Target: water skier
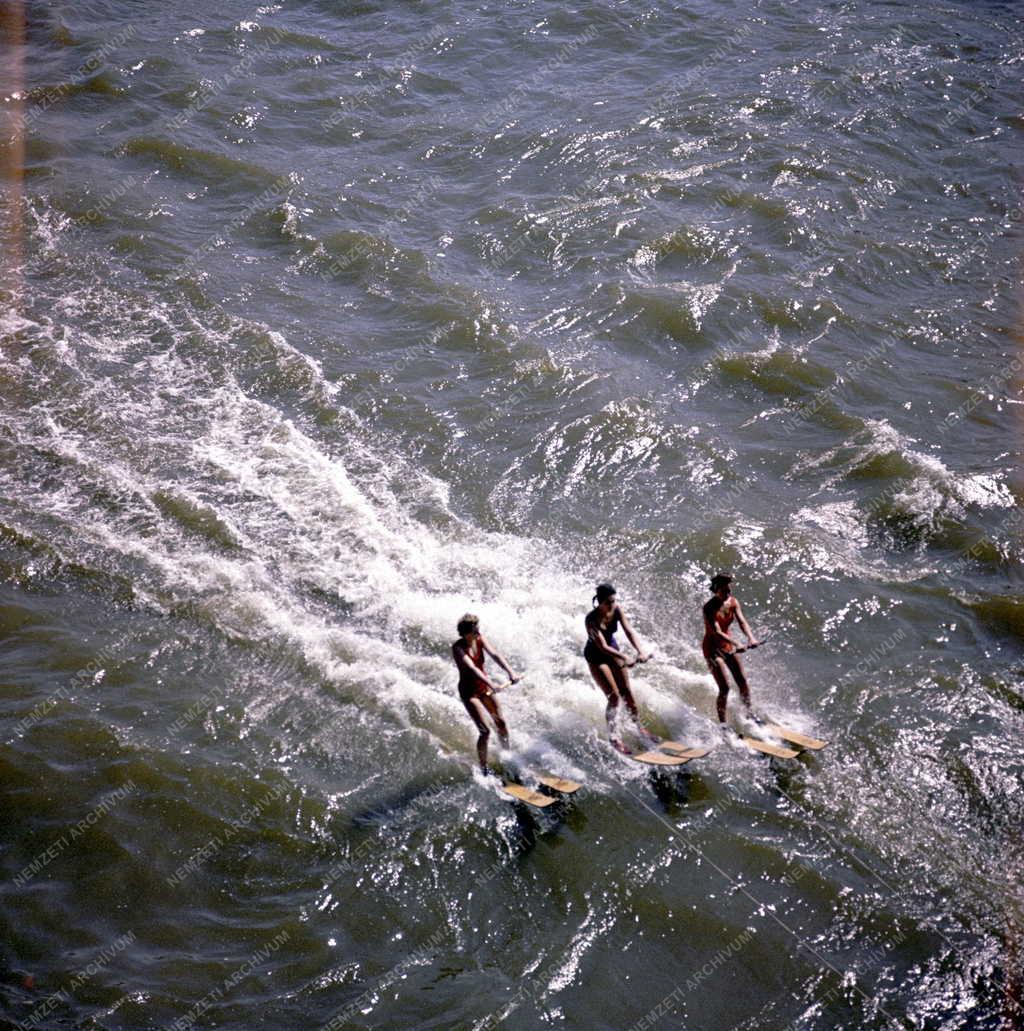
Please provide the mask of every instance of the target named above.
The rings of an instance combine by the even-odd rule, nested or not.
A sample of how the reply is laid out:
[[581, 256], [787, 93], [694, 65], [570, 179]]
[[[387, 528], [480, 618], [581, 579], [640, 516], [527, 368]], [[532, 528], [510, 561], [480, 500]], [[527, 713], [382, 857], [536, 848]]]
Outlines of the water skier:
[[[593, 600], [594, 606], [584, 619], [588, 638], [583, 652], [594, 681], [607, 697], [606, 717], [611, 745], [618, 750], [628, 754], [628, 750], [619, 739], [615, 724], [620, 698], [625, 702], [628, 712], [642, 735], [650, 740], [659, 740], [642, 726], [630, 683], [628, 668], [648, 660], [650, 656], [643, 651], [624, 612], [617, 602], [615, 589], [608, 583], [598, 584]], [[619, 647], [615, 635], [620, 625], [628, 640], [637, 653], [636, 659], [631, 660]]]
[[[730, 687], [727, 677], [727, 672], [731, 674], [738, 687], [747, 714], [752, 715], [749, 687], [738, 655], [748, 648], [756, 647], [759, 643], [754, 637], [744, 616], [738, 600], [732, 596], [732, 577], [724, 574], [717, 574], [710, 580], [710, 589], [713, 596], [703, 607], [705, 633], [702, 643], [702, 651], [718, 687], [717, 710], [719, 722], [724, 724], [726, 720], [726, 703]], [[729, 635], [728, 631], [734, 619], [738, 622], [749, 643], [743, 647]]]
[[503, 657], [491, 648], [479, 630], [479, 618], [467, 613], [459, 621], [456, 628], [460, 638], [452, 645], [453, 658], [460, 674], [458, 689], [460, 697], [478, 731], [477, 752], [482, 771], [486, 774], [490, 772], [487, 764], [488, 742], [491, 734], [484, 717], [490, 715], [503, 747], [509, 747], [508, 729], [495, 696], [501, 687], [489, 678], [484, 669], [485, 656], [489, 655], [508, 675], [510, 684], [522, 679], [512, 671]]

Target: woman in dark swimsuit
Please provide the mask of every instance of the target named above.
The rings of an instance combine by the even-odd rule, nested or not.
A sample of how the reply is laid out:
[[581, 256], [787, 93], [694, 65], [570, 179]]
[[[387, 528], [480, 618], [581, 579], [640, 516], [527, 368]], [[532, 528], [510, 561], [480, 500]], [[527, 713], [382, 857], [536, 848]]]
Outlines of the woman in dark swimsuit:
[[458, 621], [457, 628], [460, 637], [452, 646], [453, 657], [460, 674], [459, 693], [462, 701], [478, 730], [477, 752], [481, 767], [485, 774], [490, 772], [486, 762], [490, 732], [484, 717], [490, 715], [503, 747], [509, 747], [508, 729], [494, 694], [502, 688], [489, 678], [484, 669], [485, 655], [490, 655], [509, 676], [509, 683], [515, 683], [521, 678], [514, 674], [503, 657], [492, 649], [479, 631], [478, 616], [466, 614]]
[[747, 649], [737, 643], [728, 633], [734, 619], [738, 622], [748, 641], [747, 648], [757, 647], [758, 643], [752, 634], [738, 601], [732, 596], [731, 587], [732, 577], [720, 573], [712, 578], [710, 586], [713, 596], [703, 607], [705, 632], [702, 644], [702, 651], [718, 687], [717, 706], [718, 721], [723, 725], [726, 720], [726, 705], [729, 688], [727, 672], [731, 673], [738, 687], [747, 715], [751, 713], [750, 690], [738, 655]]
[[[641, 725], [636, 703], [631, 690], [628, 667], [647, 661], [649, 657], [640, 647], [624, 612], [618, 604], [614, 587], [609, 584], [598, 584], [594, 598], [594, 607], [585, 618], [587, 641], [584, 652], [592, 677], [607, 699], [606, 717], [611, 745], [620, 751], [627, 752], [616, 731], [615, 723], [620, 697], [641, 734], [650, 739], [657, 740]], [[627, 638], [637, 653], [636, 660], [631, 660], [620, 650], [615, 634], [620, 624]]]

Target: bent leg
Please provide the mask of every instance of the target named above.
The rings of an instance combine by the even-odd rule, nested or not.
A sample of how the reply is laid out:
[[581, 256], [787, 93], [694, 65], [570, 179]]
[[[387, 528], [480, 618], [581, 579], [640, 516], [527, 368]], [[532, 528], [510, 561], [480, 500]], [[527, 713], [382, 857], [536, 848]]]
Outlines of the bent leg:
[[625, 667], [614, 667], [613, 671], [618, 691], [625, 704], [630, 716], [642, 734], [649, 738], [655, 738], [642, 726], [636, 702], [631, 689], [631, 682], [628, 671]]
[[619, 703], [619, 693], [611, 670], [607, 664], [596, 665], [589, 664], [591, 675], [597, 685], [606, 695], [607, 703], [605, 715], [609, 733], [609, 737], [613, 744], [619, 744], [615, 728], [615, 720]]
[[721, 657], [717, 657], [713, 660], [709, 660], [709, 667], [718, 688], [718, 695], [716, 701], [718, 720], [723, 725], [726, 721], [726, 707], [729, 688], [725, 664]]
[[744, 706], [748, 714], [751, 712], [751, 703], [749, 687], [745, 675], [742, 664], [738, 656], [733, 654], [725, 655], [725, 661], [739, 689]]
[[475, 696], [464, 700], [464, 704], [478, 730], [477, 752], [481, 768], [486, 774], [488, 769], [487, 764], [488, 744], [490, 733], [484, 718], [485, 709], [479, 697]]
[[501, 743], [503, 747], [509, 748], [509, 737], [507, 725], [504, 719], [499, 705], [493, 694], [487, 694], [478, 699], [483, 706], [490, 714]]
[[628, 671], [625, 667], [615, 666], [612, 670], [618, 692], [624, 702], [631, 717], [635, 722], [638, 721], [638, 715], [637, 706], [631, 690], [631, 686]]

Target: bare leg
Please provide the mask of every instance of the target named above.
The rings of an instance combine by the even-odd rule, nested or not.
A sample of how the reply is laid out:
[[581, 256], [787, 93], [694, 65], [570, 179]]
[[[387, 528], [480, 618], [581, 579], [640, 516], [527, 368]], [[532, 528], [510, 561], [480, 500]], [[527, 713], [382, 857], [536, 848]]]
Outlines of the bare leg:
[[751, 715], [751, 701], [749, 688], [740, 659], [735, 654], [729, 654], [724, 656], [725, 661], [739, 689], [742, 701], [748, 715]]
[[641, 723], [637, 705], [631, 689], [631, 684], [627, 667], [614, 667], [613, 672], [619, 694], [625, 703], [630, 716], [640, 732], [645, 737], [657, 740]]
[[479, 699], [490, 715], [498, 734], [502, 747], [509, 748], [509, 735], [507, 725], [503, 717], [499, 704], [493, 694], [488, 694], [483, 696]]
[[726, 724], [726, 707], [729, 690], [729, 685], [726, 675], [726, 668], [723, 659], [719, 657], [708, 664], [718, 687], [718, 693], [716, 704], [718, 719], [721, 724]]
[[610, 668], [607, 664], [598, 665], [588, 664], [591, 674], [596, 684], [605, 694], [607, 701], [606, 712], [605, 712], [610, 742], [621, 751], [623, 747], [616, 730], [616, 719], [619, 703], [619, 692], [617, 688], [615, 679]]
[[473, 697], [463, 702], [478, 730], [477, 751], [479, 762], [483, 773], [488, 773], [487, 759], [488, 755], [488, 745], [490, 733], [484, 718], [485, 708], [479, 697]]

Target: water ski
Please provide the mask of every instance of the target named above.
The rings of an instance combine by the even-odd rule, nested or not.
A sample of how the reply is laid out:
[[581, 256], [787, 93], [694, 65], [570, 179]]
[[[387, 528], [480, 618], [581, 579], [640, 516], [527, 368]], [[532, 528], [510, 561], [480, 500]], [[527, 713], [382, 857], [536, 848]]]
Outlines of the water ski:
[[829, 743], [802, 734], [780, 725], [772, 723], [766, 723], [764, 729], [783, 740], [799, 746], [804, 749], [819, 750], [825, 747]]
[[502, 784], [502, 789], [504, 793], [514, 799], [538, 808], [542, 809], [554, 804], [559, 800], [555, 798], [518, 784], [507, 782]]
[[662, 741], [658, 747], [659, 749], [668, 753], [674, 755], [688, 759], [699, 759], [704, 757], [712, 751], [712, 748], [687, 746], [679, 742], [673, 741]]
[[790, 749], [775, 745], [757, 738], [744, 735], [739, 735], [741, 741], [751, 749], [774, 757], [785, 759], [791, 759], [799, 756], [799, 751]]
[[661, 751], [653, 750], [639, 753], [634, 753], [630, 756], [633, 760], [650, 765], [670, 767], [668, 766], [679, 766], [689, 762], [692, 757], [688, 756], [671, 755]]
[[552, 790], [561, 794], [574, 794], [582, 785], [578, 782], [563, 778], [547, 775], [537, 775], [537, 779], [538, 783]]

